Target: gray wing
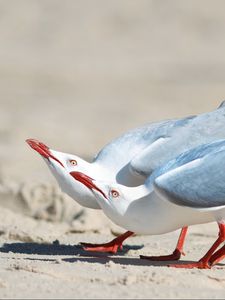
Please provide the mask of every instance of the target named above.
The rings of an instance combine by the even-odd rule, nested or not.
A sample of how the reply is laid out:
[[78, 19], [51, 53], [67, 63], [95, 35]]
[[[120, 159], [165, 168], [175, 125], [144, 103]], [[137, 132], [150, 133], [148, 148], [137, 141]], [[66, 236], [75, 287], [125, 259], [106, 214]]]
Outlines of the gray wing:
[[164, 148], [166, 152], [166, 146], [167, 142], [172, 138], [168, 137], [159, 137], [159, 138], [147, 147], [137, 155], [131, 160], [130, 165], [131, 170], [146, 177], [153, 172], [154, 169], [158, 166], [160, 158], [157, 154], [159, 148]]
[[[154, 133], [155, 137], [153, 142], [143, 149], [130, 161], [129, 166], [133, 171], [144, 176], [148, 176], [167, 159], [167, 160], [172, 157], [172, 153], [170, 154], [167, 146], [173, 138], [173, 134], [179, 129], [184, 127], [190, 123], [196, 116], [190, 116], [185, 118], [173, 121], [173, 123], [169, 122], [167, 126], [164, 126], [163, 130], [160, 128]], [[159, 154], [160, 151], [160, 156]]]
[[181, 153], [188, 150], [203, 144], [209, 143], [213, 141], [225, 138], [225, 132], [224, 128], [225, 124], [225, 102], [222, 102], [219, 108], [211, 112], [198, 115], [197, 117], [187, 120], [186, 119], [183, 125], [182, 123], [168, 131], [167, 135], [163, 136], [167, 139], [162, 139], [154, 144], [150, 145], [143, 153], [136, 157], [132, 160], [131, 165], [136, 172], [144, 171], [144, 173], [149, 175], [154, 170], [163, 165], [168, 161], [177, 157]]
[[178, 205], [199, 208], [211, 208], [225, 205], [225, 148], [220, 151], [209, 154], [202, 158], [198, 158], [190, 162], [173, 169], [156, 178], [154, 182], [154, 188], [159, 194], [168, 200]]

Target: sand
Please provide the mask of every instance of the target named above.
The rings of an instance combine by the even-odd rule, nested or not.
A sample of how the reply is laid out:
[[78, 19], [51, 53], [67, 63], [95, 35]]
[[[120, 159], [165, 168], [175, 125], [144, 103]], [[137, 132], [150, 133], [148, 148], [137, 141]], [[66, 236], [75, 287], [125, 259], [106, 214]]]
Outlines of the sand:
[[[125, 243], [124, 249], [115, 255], [97, 254], [84, 252], [78, 242], [101, 242], [108, 241], [124, 231], [105, 217], [101, 211], [85, 209], [61, 192], [45, 164], [25, 143], [26, 138], [38, 138], [55, 150], [76, 154], [89, 161], [107, 143], [127, 130], [149, 122], [201, 113], [215, 109], [225, 97], [225, 38], [225, 5], [224, 1], [191, 0], [187, 1], [173, 0], [167, 1], [153, 0], [67, 0], [63, 1], [57, 0], [1, 0], [0, 6], [0, 216], [0, 298], [189, 298], [225, 298], [225, 283], [224, 262], [210, 270], [188, 270], [168, 268], [166, 263], [153, 263], [139, 259], [139, 254], [154, 255], [171, 253], [174, 249], [179, 232], [158, 236], [137, 236], [129, 238]], [[181, 260], [194, 261], [200, 258], [217, 238], [217, 224], [191, 226], [185, 247], [186, 256]]]
[[[112, 233], [99, 229], [76, 232], [76, 227], [64, 222], [51, 222], [44, 220], [39, 220], [16, 213], [2, 207], [0, 222], [0, 262], [1, 266], [0, 277], [0, 290], [1, 298], [128, 298], [214, 298], [223, 298], [225, 285], [224, 264], [220, 264], [211, 270], [188, 270], [167, 268], [167, 262], [161, 263], [151, 262], [139, 259], [139, 254], [166, 254], [173, 250], [179, 232], [153, 237], [136, 236], [127, 240], [122, 251], [115, 255], [95, 254], [85, 252], [78, 243], [82, 241], [97, 242], [107, 241], [115, 237]], [[215, 239], [216, 235], [216, 226], [203, 225], [192, 227], [185, 246], [186, 256], [182, 260], [193, 261], [199, 258]]]

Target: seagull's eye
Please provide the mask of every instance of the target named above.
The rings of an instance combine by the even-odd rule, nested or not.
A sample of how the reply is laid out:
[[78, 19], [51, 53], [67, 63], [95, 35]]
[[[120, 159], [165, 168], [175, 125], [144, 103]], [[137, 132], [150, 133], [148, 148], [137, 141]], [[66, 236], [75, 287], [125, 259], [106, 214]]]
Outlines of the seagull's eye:
[[77, 165], [77, 161], [75, 160], [70, 160], [70, 164], [73, 166], [76, 166]]
[[119, 197], [119, 192], [115, 190], [111, 190], [111, 194], [113, 198], [115, 198]]

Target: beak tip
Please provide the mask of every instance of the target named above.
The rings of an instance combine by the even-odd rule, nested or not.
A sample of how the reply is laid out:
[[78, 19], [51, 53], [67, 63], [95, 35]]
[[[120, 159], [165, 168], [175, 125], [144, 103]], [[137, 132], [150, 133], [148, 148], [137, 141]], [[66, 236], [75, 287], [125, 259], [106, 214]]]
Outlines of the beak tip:
[[28, 145], [33, 149], [43, 156], [43, 157], [48, 158], [50, 156], [49, 147], [48, 147], [44, 144], [43, 143], [38, 141], [39, 140], [29, 138], [25, 140]]
[[25, 141], [30, 147], [34, 141], [34, 139], [26, 139]]
[[44, 149], [49, 150], [49, 147], [47, 146], [43, 143], [35, 139], [29, 138], [25, 140], [28, 145], [35, 149], [36, 147], [40, 147]]
[[37, 152], [43, 157], [48, 159], [51, 158], [58, 162], [64, 169], [64, 166], [62, 162], [56, 157], [52, 154], [50, 148], [43, 143], [38, 141], [39, 140], [33, 139], [26, 139], [26, 141], [32, 149], [33, 149]]

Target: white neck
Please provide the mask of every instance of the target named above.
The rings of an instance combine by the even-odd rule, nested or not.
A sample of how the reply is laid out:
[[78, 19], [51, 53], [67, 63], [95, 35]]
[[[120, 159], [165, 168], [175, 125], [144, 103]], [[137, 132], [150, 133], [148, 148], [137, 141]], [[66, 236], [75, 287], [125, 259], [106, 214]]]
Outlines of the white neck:
[[153, 190], [153, 188], [149, 188], [144, 184], [142, 185], [141, 185], [133, 187], [123, 187], [124, 195], [125, 193], [127, 201], [132, 202], [139, 199], [143, 198], [151, 194]]
[[[99, 205], [110, 219], [112, 215], [113, 215], [115, 219], [121, 218], [125, 213], [130, 205], [134, 202], [139, 201], [139, 199], [142, 199], [148, 197], [152, 194], [152, 190], [145, 186], [146, 185], [142, 185], [135, 187], [131, 187], [121, 186], [117, 184], [118, 185], [114, 185], [116, 190], [117, 188], [120, 195], [118, 199], [113, 199], [112, 197], [105, 199], [97, 190], [96, 192], [93, 188], [93, 192]], [[104, 191], [104, 188], [100, 186], [99, 182], [98, 185], [100, 189]], [[114, 188], [113, 184], [110, 188], [110, 189], [114, 189]]]
[[[70, 170], [65, 171], [57, 165], [53, 168], [48, 164], [50, 170], [56, 179], [59, 185], [63, 192], [70, 196], [72, 198], [82, 206], [95, 209], [100, 209], [100, 207], [97, 202], [96, 199], [93, 194], [85, 185], [80, 182], [76, 180], [69, 174]], [[86, 173], [88, 176], [92, 177], [93, 171], [94, 173], [94, 168], [92, 168], [92, 164], [87, 163], [87, 169], [85, 164], [84, 162], [84, 166], [86, 169]]]

